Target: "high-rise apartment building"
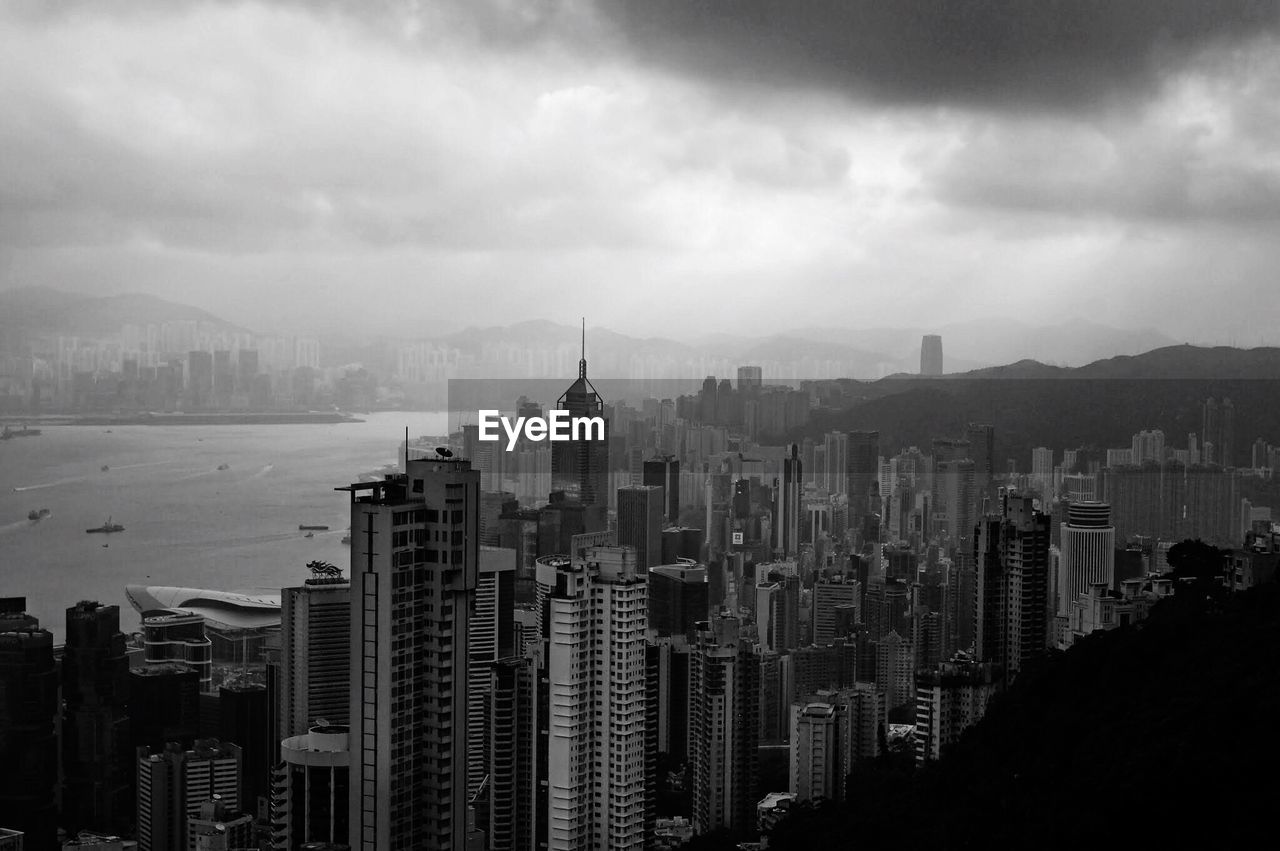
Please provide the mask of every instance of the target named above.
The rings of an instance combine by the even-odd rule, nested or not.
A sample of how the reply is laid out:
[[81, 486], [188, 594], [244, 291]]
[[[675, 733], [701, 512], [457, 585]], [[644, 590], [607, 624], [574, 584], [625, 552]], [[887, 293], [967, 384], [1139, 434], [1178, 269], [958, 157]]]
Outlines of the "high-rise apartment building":
[[740, 635], [740, 620], [726, 612], [713, 617], [698, 631], [690, 662], [689, 756], [693, 766], [692, 821], [696, 834], [722, 829], [745, 832], [755, 827], [755, 806], [758, 799], [758, 761], [760, 689], [760, 658]]
[[631, 485], [617, 489], [617, 541], [619, 545], [633, 548], [636, 552], [638, 566], [646, 570], [662, 563], [662, 532], [666, 523], [664, 515], [664, 492], [661, 486]]
[[537, 566], [538, 597], [543, 613], [547, 699], [547, 847], [572, 851], [600, 848], [641, 850], [646, 843], [647, 787], [647, 737], [657, 732], [647, 730], [647, 572], [638, 565], [635, 551], [629, 547], [590, 546], [570, 559], [542, 559]]
[[143, 747], [137, 751], [137, 830], [139, 851], [182, 851], [196, 845], [188, 840], [188, 819], [200, 816], [201, 806], [217, 794], [228, 808], [239, 808], [242, 762], [240, 747], [234, 744], [223, 743], [216, 739], [200, 739], [190, 751], [172, 742], [162, 752]]
[[968, 658], [958, 658], [931, 669], [919, 671], [916, 676], [916, 723], [915, 742], [917, 763], [939, 759], [946, 747], [955, 742], [963, 731], [981, 719], [991, 698], [1001, 686], [1002, 680], [997, 666], [990, 663], [980, 663]]
[[790, 737], [791, 770], [790, 789], [798, 801], [826, 799], [839, 800], [840, 774], [845, 767], [839, 751], [839, 735], [836, 708], [830, 702], [794, 703], [792, 710]]
[[857, 580], [850, 578], [827, 581], [819, 581], [814, 584], [812, 594], [813, 643], [820, 646], [832, 644], [839, 633], [839, 615], [841, 606], [854, 606], [854, 620], [858, 620], [856, 613], [860, 605], [861, 588]]
[[74, 832], [85, 829], [118, 833], [129, 831], [133, 821], [134, 764], [127, 709], [128, 669], [124, 634], [119, 631], [119, 608], [85, 600], [66, 610], [66, 640], [62, 663], [62, 689], [63, 823]]
[[279, 727], [275, 733], [276, 743], [287, 738], [304, 735], [316, 724], [345, 725], [349, 721], [351, 706], [351, 684], [352, 610], [350, 581], [334, 572], [319, 569], [301, 585], [281, 590], [281, 653], [278, 702]]
[[467, 719], [467, 800], [482, 796], [491, 788], [484, 783], [491, 763], [492, 735], [489, 727], [491, 691], [491, 665], [501, 659], [514, 655], [514, 607], [516, 567], [516, 552], [509, 548], [481, 547], [479, 554], [479, 570], [475, 599], [475, 607], [468, 623]]
[[1058, 617], [1068, 617], [1076, 600], [1094, 583], [1103, 583], [1108, 587], [1113, 587], [1115, 578], [1115, 529], [1110, 520], [1110, 505], [1098, 502], [1072, 503], [1068, 509], [1068, 520], [1061, 525], [1061, 552], [1056, 580], [1055, 595], [1056, 599], [1055, 612]]
[[361, 851], [464, 851], [467, 819], [466, 679], [468, 652], [468, 619], [474, 606], [479, 564], [479, 475], [464, 458], [409, 459], [405, 474], [342, 488], [351, 496], [351, 616], [352, 632], [350, 728], [352, 747], [349, 820], [352, 848]]
[[1032, 498], [1004, 495], [1001, 501], [1000, 514], [983, 517], [975, 541], [975, 657], [977, 661], [996, 663], [1011, 680], [1027, 662], [1044, 654], [1047, 644], [1048, 576], [1050, 539], [1049, 516], [1035, 510]]
[[942, 339], [940, 335], [925, 335], [922, 339], [920, 362], [920, 375], [925, 376], [942, 376], [944, 371]]

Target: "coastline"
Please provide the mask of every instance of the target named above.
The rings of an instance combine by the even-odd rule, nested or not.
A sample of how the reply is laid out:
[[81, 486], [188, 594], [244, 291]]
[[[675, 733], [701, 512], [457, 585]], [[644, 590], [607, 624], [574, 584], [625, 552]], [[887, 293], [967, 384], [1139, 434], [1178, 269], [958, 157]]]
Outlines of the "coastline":
[[21, 422], [33, 427], [50, 425], [67, 426], [188, 425], [206, 426], [227, 425], [283, 425], [360, 423], [365, 421], [347, 413], [337, 412], [293, 412], [231, 413], [201, 412], [197, 413], [155, 413], [108, 415], [48, 415], [22, 417]]

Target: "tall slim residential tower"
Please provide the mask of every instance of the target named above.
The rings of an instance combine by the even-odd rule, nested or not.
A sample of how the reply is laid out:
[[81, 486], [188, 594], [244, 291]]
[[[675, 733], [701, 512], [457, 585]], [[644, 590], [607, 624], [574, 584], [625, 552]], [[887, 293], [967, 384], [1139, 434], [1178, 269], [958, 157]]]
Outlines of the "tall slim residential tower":
[[741, 621], [724, 611], [700, 626], [690, 662], [689, 693], [689, 757], [693, 767], [693, 829], [700, 834], [723, 828], [739, 833], [755, 828], [755, 806], [758, 799], [758, 757], [760, 697], [760, 658], [740, 636]]
[[67, 610], [66, 644], [62, 662], [64, 807], [63, 820], [75, 833], [82, 829], [124, 833], [133, 822], [133, 788], [134, 770], [127, 711], [128, 667], [124, 636], [119, 629], [119, 608], [85, 600]]
[[1092, 584], [1104, 583], [1109, 587], [1113, 586], [1115, 578], [1115, 529], [1110, 520], [1110, 505], [1098, 502], [1072, 503], [1068, 509], [1068, 520], [1061, 525], [1061, 552], [1055, 592], [1056, 602], [1055, 611], [1057, 616], [1064, 617], [1070, 614], [1073, 605]]
[[406, 474], [343, 488], [351, 495], [351, 614], [352, 632], [350, 728], [351, 742], [350, 845], [360, 851], [465, 851], [467, 811], [466, 685], [469, 616], [474, 606], [478, 577], [479, 475], [466, 460], [440, 457], [408, 460]]
[[547, 704], [547, 848], [568, 851], [595, 849], [643, 849], [645, 844], [647, 798], [646, 779], [648, 736], [657, 734], [647, 729], [646, 633], [647, 629], [647, 572], [638, 566], [635, 551], [627, 547], [589, 546], [571, 559], [542, 559], [537, 564], [538, 597], [543, 610]]
[[774, 481], [774, 501], [773, 548], [776, 555], [783, 559], [795, 557], [799, 549], [801, 500], [803, 486], [802, 465], [797, 444], [790, 444], [787, 455], [782, 461], [781, 475]]
[[200, 739], [190, 751], [172, 742], [160, 753], [144, 747], [137, 751], [137, 830], [139, 851], [179, 851], [198, 847], [194, 839], [188, 842], [188, 818], [200, 815], [201, 805], [217, 794], [228, 807], [239, 808], [242, 770], [242, 753], [237, 745], [213, 739]]
[[482, 547], [479, 552], [479, 568], [475, 607], [468, 624], [467, 718], [468, 800], [493, 788], [484, 782], [491, 762], [492, 737], [489, 722], [492, 688], [490, 667], [499, 660], [514, 655], [514, 606], [516, 567], [516, 550], [494, 547]]
[[1048, 572], [1050, 537], [1050, 516], [1035, 510], [1032, 498], [1005, 495], [1001, 502], [1001, 514], [983, 517], [975, 541], [975, 656], [977, 661], [996, 663], [1011, 680], [1027, 662], [1044, 654], [1047, 646]]
[[667, 455], [657, 458], [645, 460], [642, 467], [642, 484], [649, 486], [660, 486], [664, 488], [664, 515], [669, 525], [678, 525], [680, 512], [680, 462], [675, 456]]
[[663, 512], [664, 504], [663, 488], [656, 486], [633, 485], [619, 488], [617, 498], [617, 541], [619, 545], [636, 549], [637, 563], [642, 570], [662, 564], [662, 533], [665, 523]]
[[350, 715], [352, 630], [351, 586], [349, 580], [333, 572], [319, 569], [300, 586], [283, 589], [281, 595], [281, 657], [278, 702], [279, 727], [275, 734], [274, 746], [287, 738], [304, 735], [318, 722], [334, 725], [347, 725]]
[[925, 376], [941, 376], [943, 372], [943, 356], [942, 339], [940, 335], [925, 335], [922, 339], [920, 363], [920, 375]]
[[[583, 352], [579, 364], [579, 375], [557, 401], [556, 408], [568, 411], [570, 417], [599, 418], [604, 421], [603, 438], [592, 432], [579, 439], [552, 443], [552, 490], [563, 492], [566, 498], [580, 502], [586, 506], [608, 506], [609, 444], [609, 423], [604, 417], [603, 401], [587, 377], [587, 362], [585, 356], [585, 335], [584, 331]], [[590, 528], [585, 531], [598, 531]]]

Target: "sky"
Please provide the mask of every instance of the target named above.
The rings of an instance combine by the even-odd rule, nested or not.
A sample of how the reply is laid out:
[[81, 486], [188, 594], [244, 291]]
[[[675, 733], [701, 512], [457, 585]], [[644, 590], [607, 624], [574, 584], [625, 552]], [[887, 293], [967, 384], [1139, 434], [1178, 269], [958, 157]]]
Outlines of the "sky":
[[495, 325], [537, 318], [610, 327], [634, 335], [770, 334], [798, 327], [923, 327], [995, 317], [1052, 325], [1074, 316], [1119, 327], [1156, 327], [1181, 340], [1280, 344], [1280, 3], [1261, 0], [968, 0], [789, 0], [494, 0], [255, 2], [0, 0], [0, 289], [39, 285], [96, 294], [146, 292], [202, 307], [255, 330], [403, 327], [406, 320]]

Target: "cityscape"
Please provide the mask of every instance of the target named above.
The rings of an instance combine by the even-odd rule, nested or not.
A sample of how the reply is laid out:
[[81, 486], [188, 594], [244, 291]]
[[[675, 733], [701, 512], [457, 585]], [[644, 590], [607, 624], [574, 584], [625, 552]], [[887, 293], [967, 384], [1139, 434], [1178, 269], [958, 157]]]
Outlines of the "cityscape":
[[0, 10], [0, 851], [770, 851], [1251, 847], [1274, 831], [1267, 804], [1280, 786], [1280, 347], [1280, 0], [379, 0], [12, 1]]

